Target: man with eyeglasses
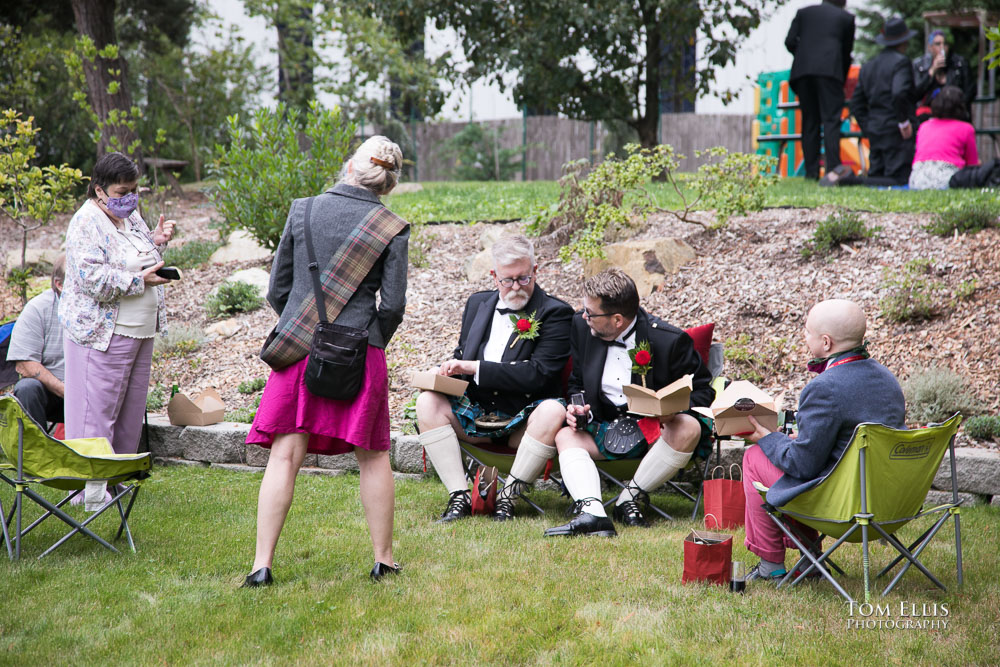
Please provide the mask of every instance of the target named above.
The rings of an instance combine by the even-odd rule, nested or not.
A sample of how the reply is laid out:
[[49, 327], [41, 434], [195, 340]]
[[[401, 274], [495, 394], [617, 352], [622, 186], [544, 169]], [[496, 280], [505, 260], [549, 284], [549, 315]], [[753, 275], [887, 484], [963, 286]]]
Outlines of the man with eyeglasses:
[[912, 62], [914, 77], [915, 97], [917, 101], [917, 120], [922, 121], [930, 117], [930, 103], [943, 87], [951, 85], [962, 89], [967, 113], [971, 119], [971, 106], [976, 94], [976, 80], [971, 74], [968, 62], [960, 55], [949, 50], [944, 32], [935, 29], [928, 35], [927, 52]]
[[[622, 386], [637, 383], [656, 391], [688, 374], [693, 375], [690, 407], [709, 406], [714, 398], [710, 375], [687, 333], [642, 310], [634, 281], [620, 269], [611, 268], [588, 279], [584, 285], [583, 309], [572, 321], [570, 337], [573, 370], [569, 382], [569, 394], [583, 393], [583, 405], [571, 404], [558, 419], [555, 440], [563, 482], [574, 501], [574, 516], [567, 524], [545, 530], [545, 536], [614, 536], [618, 533], [602, 506], [600, 477], [594, 459], [641, 459], [635, 474], [620, 494], [613, 512], [615, 520], [627, 526], [648, 526], [639, 504], [648, 501], [648, 494], [683, 470], [699, 443], [712, 437], [707, 421], [690, 410], [641, 425], [639, 434], [627, 421], [628, 404]], [[634, 433], [630, 451], [616, 453], [611, 442], [617, 433]], [[553, 407], [543, 403], [536, 414], [550, 416], [561, 403], [553, 402]]]
[[535, 409], [546, 400], [562, 396], [562, 373], [569, 356], [569, 332], [573, 309], [566, 303], [547, 294], [536, 282], [537, 267], [532, 243], [521, 235], [500, 238], [491, 248], [495, 266], [491, 273], [496, 289], [470, 295], [463, 314], [459, 342], [453, 358], [443, 363], [437, 372], [471, 381], [465, 395], [457, 398], [430, 391], [420, 393], [416, 405], [421, 444], [451, 496], [438, 522], [450, 522], [471, 515], [471, 501], [458, 439], [476, 444], [503, 443], [517, 450], [507, 485], [499, 493], [492, 518], [497, 521], [513, 519], [516, 493], [536, 480], [556, 453], [553, 437], [562, 424], [565, 408], [560, 401], [550, 401], [541, 413]]

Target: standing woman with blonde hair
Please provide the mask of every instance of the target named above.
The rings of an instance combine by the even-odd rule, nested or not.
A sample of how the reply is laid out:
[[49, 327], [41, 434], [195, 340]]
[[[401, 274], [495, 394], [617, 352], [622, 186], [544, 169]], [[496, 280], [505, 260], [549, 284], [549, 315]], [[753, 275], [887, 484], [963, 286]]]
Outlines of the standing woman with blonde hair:
[[[272, 368], [247, 443], [260, 445], [271, 450], [259, 493], [254, 567], [242, 586], [253, 587], [273, 584], [271, 569], [275, 548], [292, 500], [296, 475], [307, 453], [327, 455], [355, 452], [360, 470], [360, 492], [374, 551], [375, 564], [369, 575], [375, 580], [399, 571], [392, 554], [394, 483], [389, 461], [388, 376], [384, 349], [404, 316], [407, 275], [409, 228], [407, 222], [386, 209], [378, 198], [396, 187], [402, 164], [400, 147], [385, 137], [374, 136], [365, 141], [343, 167], [338, 184], [320, 196], [293, 201], [273, 263], [267, 299], [280, 318], [260, 355]], [[337, 400], [312, 393], [305, 382], [310, 342], [323, 309], [333, 324], [367, 330], [367, 347], [360, 389], [352, 399]], [[318, 309], [315, 294], [322, 294], [323, 304]]]

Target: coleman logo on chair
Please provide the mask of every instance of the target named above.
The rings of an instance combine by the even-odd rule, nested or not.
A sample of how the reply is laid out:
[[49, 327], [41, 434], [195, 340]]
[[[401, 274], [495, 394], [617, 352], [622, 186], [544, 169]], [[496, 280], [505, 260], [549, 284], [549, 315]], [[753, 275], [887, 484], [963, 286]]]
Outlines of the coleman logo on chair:
[[915, 443], [897, 443], [890, 452], [890, 459], [917, 459], [926, 457], [930, 451], [930, 442], [917, 442]]

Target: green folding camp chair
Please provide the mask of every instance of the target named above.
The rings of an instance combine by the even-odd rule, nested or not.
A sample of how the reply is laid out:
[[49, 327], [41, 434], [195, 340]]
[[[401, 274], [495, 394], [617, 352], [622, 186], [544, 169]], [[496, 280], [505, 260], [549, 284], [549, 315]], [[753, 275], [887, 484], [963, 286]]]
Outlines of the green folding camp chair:
[[[108, 509], [116, 507], [121, 518], [115, 541], [125, 533], [131, 550], [136, 551], [128, 521], [141, 483], [148, 476], [151, 465], [150, 454], [115, 454], [106, 438], [84, 438], [61, 441], [50, 436], [24, 412], [23, 408], [13, 396], [2, 396], [0, 400], [0, 445], [6, 461], [0, 461], [0, 478], [15, 490], [15, 499], [10, 514], [6, 514], [0, 499], [0, 523], [9, 557], [14, 561], [20, 557], [22, 538], [50, 516], [55, 516], [70, 526], [71, 530], [38, 557], [44, 557], [79, 532], [93, 539], [103, 546], [117, 553], [117, 549], [88, 528], [89, 524]], [[84, 520], [79, 521], [61, 508], [76, 495], [83, 493], [88, 482], [106, 483], [115, 490], [113, 497]], [[22, 513], [25, 496], [46, 511], [22, 531]], [[37, 485], [69, 491], [65, 498], [54, 504], [32, 489]], [[17, 519], [12, 533], [10, 523]], [[127, 507], [123, 506], [122, 499], [127, 499]]]
[[[960, 587], [963, 582], [959, 500], [955, 470], [954, 437], [963, 417], [957, 414], [945, 422], [923, 429], [899, 430], [871, 422], [858, 425], [848, 446], [835, 468], [817, 485], [797, 496], [787, 505], [777, 508], [766, 502], [766, 486], [755, 484], [764, 501], [763, 508], [804, 555], [779, 584], [794, 586], [816, 568], [846, 600], [854, 601], [828, 570], [843, 571], [830, 560], [830, 555], [845, 542], [862, 543], [865, 602], [870, 600], [869, 528], [873, 529], [900, 554], [875, 576], [880, 578], [905, 559], [905, 564], [882, 592], [882, 596], [889, 594], [912, 564], [941, 589], [947, 589], [918, 558], [949, 517], [954, 516], [957, 578]], [[923, 509], [926, 497], [946, 451], [950, 454], [952, 502]], [[908, 522], [940, 514], [924, 533], [907, 547], [894, 536]], [[789, 517], [836, 540], [822, 555], [789, 521]]]

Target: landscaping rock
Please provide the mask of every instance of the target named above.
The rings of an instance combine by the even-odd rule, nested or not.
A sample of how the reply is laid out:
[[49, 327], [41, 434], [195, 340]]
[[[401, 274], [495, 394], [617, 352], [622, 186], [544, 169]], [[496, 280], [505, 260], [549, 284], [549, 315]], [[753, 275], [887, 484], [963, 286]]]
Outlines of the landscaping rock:
[[183, 445], [179, 439], [184, 427], [171, 425], [166, 416], [150, 415], [148, 419], [149, 425], [149, 450], [154, 457], [179, 458], [183, 456]]
[[214, 463], [209, 466], [215, 468], [238, 472], [242, 472], [263, 473], [264, 469], [259, 467], [241, 464], [218, 463]]
[[246, 449], [245, 460], [248, 465], [262, 467], [266, 466], [269, 456], [269, 449], [260, 446], [255, 444], [247, 444]]
[[221, 338], [227, 338], [232, 336], [240, 330], [242, 325], [236, 318], [230, 318], [225, 320], [213, 323], [204, 330], [206, 341], [212, 341]]
[[488, 276], [493, 268], [493, 258], [490, 250], [486, 249], [481, 251], [466, 261], [465, 270], [467, 280], [474, 283], [480, 282]]
[[347, 471], [341, 470], [316, 467], [307, 467], [303, 466], [299, 471], [299, 474], [305, 475], [324, 476], [335, 476], [343, 474]]
[[695, 259], [696, 253], [685, 241], [675, 238], [660, 238], [628, 241], [605, 246], [605, 258], [586, 260], [584, 267], [584, 275], [588, 278], [612, 266], [620, 268], [635, 280], [640, 297], [645, 297], [661, 286], [666, 275], [678, 271], [681, 266]]
[[270, 273], [260, 268], [251, 268], [235, 272], [224, 280], [224, 282], [243, 282], [254, 286], [258, 289], [258, 294], [261, 298], [265, 298], [268, 289], [270, 276]]
[[168, 457], [154, 457], [153, 460], [154, 465], [163, 467], [172, 466], [203, 467], [208, 467], [209, 463], [198, 461], [192, 461], [180, 458]]
[[334, 470], [349, 471], [355, 471], [359, 470], [356, 456], [352, 453], [337, 455], [318, 455], [316, 466], [321, 468]]
[[242, 230], [238, 230], [231, 233], [225, 245], [217, 249], [210, 257], [210, 262], [214, 264], [225, 264], [230, 262], [269, 258], [272, 253], [258, 244], [249, 234]]
[[420, 192], [424, 189], [421, 183], [400, 183], [393, 189], [392, 194], [402, 194]]
[[[391, 434], [392, 444], [390, 455], [393, 470], [408, 473], [424, 473], [424, 465], [422, 448], [416, 435], [404, 435], [398, 431]], [[433, 466], [428, 458], [427, 463], [427, 470], [432, 472]]]
[[393, 472], [393, 476], [394, 480], [408, 480], [412, 481], [424, 479], [422, 474], [405, 473], [397, 472]]
[[249, 424], [226, 422], [203, 427], [191, 426], [186, 427], [180, 436], [180, 440], [183, 445], [183, 455], [185, 459], [215, 463], [245, 463], [245, 455], [246, 451], [245, 440], [250, 428]]
[[[949, 491], [942, 491], [933, 489], [928, 492], [925, 501], [925, 506], [934, 506], [952, 502], [952, 493]], [[965, 507], [967, 507], [981, 503], [985, 501], [984, 497], [977, 494], [959, 492], [958, 496]]]
[[[959, 491], [990, 496], [1000, 495], [1000, 453], [984, 449], [963, 447], [956, 449], [956, 469], [958, 480]], [[946, 454], [932, 485], [935, 489], [950, 490], [951, 484], [950, 459]]]
[[504, 225], [484, 225], [479, 239], [481, 247], [486, 251], [490, 251], [495, 242], [500, 238], [506, 234], [513, 234], [517, 232], [516, 228], [513, 230]]
[[990, 505], [994, 507], [1000, 507], [1000, 495], [993, 495], [990, 501]]

